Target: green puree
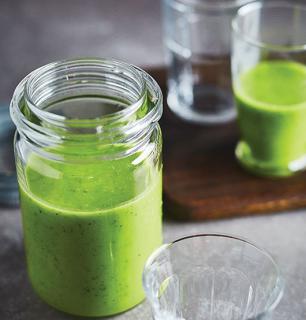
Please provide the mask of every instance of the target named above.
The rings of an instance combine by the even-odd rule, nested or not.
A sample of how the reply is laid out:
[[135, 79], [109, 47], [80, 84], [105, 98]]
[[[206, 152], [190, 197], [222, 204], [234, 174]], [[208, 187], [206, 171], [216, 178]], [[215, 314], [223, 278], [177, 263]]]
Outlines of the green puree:
[[28, 270], [32, 285], [36, 291], [46, 302], [63, 311], [74, 314], [86, 316], [97, 316], [115, 314], [133, 307], [145, 297], [141, 283], [142, 270], [147, 257], [161, 242], [161, 173], [156, 171], [151, 159], [141, 160], [138, 153], [130, 156], [116, 160], [72, 164], [47, 160], [32, 155], [26, 168], [27, 192], [20, 181], [21, 204], [23, 219]]
[[295, 62], [275, 61], [261, 63], [244, 73], [234, 85], [234, 89], [238, 110], [238, 118], [242, 138], [236, 149], [237, 156], [243, 165], [255, 172], [273, 176], [289, 175], [304, 168], [306, 163], [306, 66]]

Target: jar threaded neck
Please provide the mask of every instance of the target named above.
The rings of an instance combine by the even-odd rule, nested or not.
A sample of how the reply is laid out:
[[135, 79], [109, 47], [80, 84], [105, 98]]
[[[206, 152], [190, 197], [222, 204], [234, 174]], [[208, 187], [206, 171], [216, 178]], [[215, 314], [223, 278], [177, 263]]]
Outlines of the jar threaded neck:
[[19, 134], [27, 139], [32, 145], [39, 147], [44, 146], [53, 147], [64, 143], [69, 144], [122, 144], [128, 143], [131, 149], [139, 147], [147, 140], [157, 124], [162, 112], [162, 94], [156, 82], [145, 72], [138, 68], [119, 61], [102, 59], [78, 59], [52, 63], [35, 70], [24, 79], [16, 89], [11, 104], [11, 115]]

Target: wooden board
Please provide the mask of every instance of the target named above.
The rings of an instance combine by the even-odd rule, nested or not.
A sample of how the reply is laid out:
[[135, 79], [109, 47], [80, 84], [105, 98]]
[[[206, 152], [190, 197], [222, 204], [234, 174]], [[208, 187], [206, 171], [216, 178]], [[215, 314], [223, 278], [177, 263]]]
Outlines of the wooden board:
[[[235, 122], [227, 124], [208, 127], [191, 124], [176, 117], [169, 109], [165, 100], [164, 105], [164, 113], [161, 123], [164, 141], [163, 153], [164, 157], [164, 212], [166, 216], [178, 219], [190, 219], [194, 220], [211, 219], [257, 214], [306, 207], [306, 172], [289, 178], [261, 178], [248, 173], [238, 165], [234, 155], [234, 149], [238, 139], [238, 132]], [[149, 70], [149, 73], [157, 80], [166, 96], [165, 73], [164, 69]]]

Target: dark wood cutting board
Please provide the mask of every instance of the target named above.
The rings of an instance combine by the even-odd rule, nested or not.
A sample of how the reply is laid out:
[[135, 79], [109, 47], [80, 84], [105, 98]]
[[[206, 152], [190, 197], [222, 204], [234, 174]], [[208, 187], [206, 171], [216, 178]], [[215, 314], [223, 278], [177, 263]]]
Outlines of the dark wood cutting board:
[[[238, 139], [238, 132], [235, 122], [224, 125], [219, 125], [208, 127], [188, 123], [180, 119], [171, 112], [164, 100], [164, 113], [161, 123], [164, 141], [163, 153], [164, 161], [164, 213], [166, 217], [194, 220], [211, 219], [258, 214], [297, 208], [306, 207], [306, 172], [289, 178], [261, 178], [248, 173], [238, 165], [234, 155], [234, 149]], [[158, 82], [166, 97], [166, 74], [164, 68], [148, 71]]]

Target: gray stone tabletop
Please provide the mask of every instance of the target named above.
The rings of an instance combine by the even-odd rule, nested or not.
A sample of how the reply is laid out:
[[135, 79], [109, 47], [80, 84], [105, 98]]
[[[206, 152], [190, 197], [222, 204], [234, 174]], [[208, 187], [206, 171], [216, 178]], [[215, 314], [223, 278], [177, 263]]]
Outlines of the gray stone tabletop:
[[[270, 251], [277, 260], [282, 271], [286, 284], [285, 293], [283, 298], [273, 315], [274, 320], [306, 320], [306, 246], [305, 242], [306, 230], [306, 214], [305, 210], [298, 211], [272, 215], [224, 220], [213, 222], [181, 223], [168, 221], [164, 222], [164, 240], [168, 242], [186, 235], [201, 233], [227, 233], [245, 237]], [[29, 284], [26, 274], [19, 210], [1, 209], [0, 214], [0, 320], [52, 320], [79, 319], [56, 311], [40, 300], [33, 292]], [[150, 320], [151, 316], [148, 304], [146, 302], [138, 307], [126, 313], [112, 318], [117, 320]]]
[[[155, 66], [163, 63], [159, 1], [141, 0], [110, 1], [102, 0], [54, 0], [50, 1], [32, 0], [0, 0], [0, 104], [7, 102], [11, 97], [13, 89], [22, 77], [35, 68], [50, 61], [76, 56], [91, 56], [112, 57], [143, 66]], [[164, 221], [164, 238], [166, 242], [188, 234], [217, 232], [233, 234], [247, 238], [270, 251], [277, 260], [282, 270], [286, 284], [284, 297], [274, 314], [274, 320], [306, 320], [306, 210], [280, 213], [255, 217], [239, 218], [210, 222], [184, 223]], [[19, 209], [8, 209], [0, 208], [0, 320], [50, 320], [81, 319], [62, 314], [49, 307], [34, 294], [30, 286], [26, 274]], [[144, 320], [151, 319], [150, 309], [146, 302], [125, 314], [111, 318], [121, 320]]]

